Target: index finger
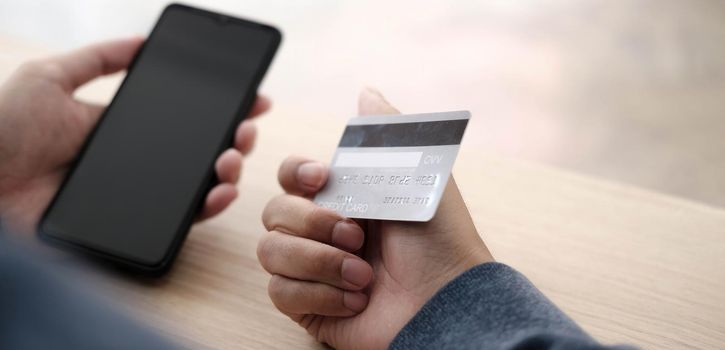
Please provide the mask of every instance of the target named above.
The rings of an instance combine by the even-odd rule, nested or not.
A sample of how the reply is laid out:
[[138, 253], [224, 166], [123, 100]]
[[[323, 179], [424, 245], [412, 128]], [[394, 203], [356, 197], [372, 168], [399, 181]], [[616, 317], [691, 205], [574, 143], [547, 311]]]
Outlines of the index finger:
[[350, 252], [360, 249], [364, 241], [364, 233], [359, 225], [351, 219], [344, 218], [334, 211], [321, 207], [306, 199], [291, 195], [281, 195], [272, 199], [263, 210], [262, 219], [265, 228], [269, 231], [275, 231], [310, 239], [337, 247]]
[[283, 161], [278, 173], [278, 180], [283, 189], [289, 194], [307, 197], [311, 197], [321, 189], [327, 181], [328, 175], [328, 168], [323, 163], [299, 156], [290, 156]]

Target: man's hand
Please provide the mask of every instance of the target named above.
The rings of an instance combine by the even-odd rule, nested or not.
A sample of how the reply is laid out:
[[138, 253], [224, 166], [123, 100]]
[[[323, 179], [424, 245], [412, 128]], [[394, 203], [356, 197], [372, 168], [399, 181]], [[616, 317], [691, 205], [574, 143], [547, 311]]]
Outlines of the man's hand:
[[[136, 52], [143, 42], [142, 37], [96, 44], [72, 52], [41, 60], [24, 63], [0, 89], [0, 221], [4, 227], [14, 231], [25, 232], [33, 231], [40, 216], [57, 190], [69, 166], [105, 107], [76, 100], [72, 95], [78, 87], [98, 77], [126, 69]], [[218, 214], [238, 196], [235, 184], [240, 176], [243, 155], [252, 149], [256, 133], [255, 125], [245, 120], [236, 131], [235, 147], [224, 152], [216, 161], [216, 173], [221, 183], [212, 189], [207, 196], [199, 219], [205, 219]], [[270, 101], [263, 97], [258, 97], [249, 116], [259, 115], [269, 108]]]
[[[494, 261], [476, 230], [453, 178], [449, 181], [435, 217], [427, 223], [345, 219], [333, 211], [318, 206], [309, 200], [327, 181], [327, 168], [321, 163], [291, 156], [281, 165], [279, 181], [286, 193], [271, 200], [263, 212], [263, 223], [269, 232], [259, 242], [257, 253], [262, 266], [272, 275], [268, 288], [270, 297], [277, 308], [303, 327], [320, 341], [341, 349], [382, 349], [387, 347], [396, 335], [434, 293], [458, 275], [477, 264]], [[399, 114], [378, 92], [366, 89], [360, 96], [359, 114]]]

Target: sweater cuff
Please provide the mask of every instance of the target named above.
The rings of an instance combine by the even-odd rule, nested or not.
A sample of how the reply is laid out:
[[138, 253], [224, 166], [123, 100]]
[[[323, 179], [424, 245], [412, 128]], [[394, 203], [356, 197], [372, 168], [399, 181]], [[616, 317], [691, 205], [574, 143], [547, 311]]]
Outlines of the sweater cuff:
[[493, 262], [476, 266], [465, 272], [450, 282], [436, 293], [409, 322], [399, 333], [390, 345], [390, 349], [434, 348], [508, 348], [531, 336], [543, 334], [577, 338], [586, 343], [592, 342], [591, 338], [532, 285], [525, 277], [509, 266]]

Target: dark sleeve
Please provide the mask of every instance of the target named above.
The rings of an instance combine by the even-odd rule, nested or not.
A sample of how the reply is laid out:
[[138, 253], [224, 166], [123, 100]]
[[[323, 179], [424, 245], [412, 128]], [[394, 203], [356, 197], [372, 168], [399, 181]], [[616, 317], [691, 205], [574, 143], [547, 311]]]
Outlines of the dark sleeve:
[[39, 256], [34, 256], [30, 250], [21, 250], [17, 245], [9, 246], [8, 240], [4, 240], [0, 231], [0, 349], [75, 349], [173, 349], [177, 346], [158, 336], [143, 326], [125, 317], [112, 307], [102, 302], [87, 291], [91, 286], [85, 284], [69, 285], [69, 281], [80, 281], [74, 276], [69, 276], [67, 271], [62, 273], [51, 265], [38, 262]]
[[475, 267], [467, 271], [446, 285], [433, 296], [400, 332], [390, 345], [390, 349], [547, 349], [555, 350], [586, 349], [626, 349], [630, 347], [608, 347], [598, 344], [568, 317], [553, 304], [521, 274], [506, 265], [498, 263], [487, 263]]

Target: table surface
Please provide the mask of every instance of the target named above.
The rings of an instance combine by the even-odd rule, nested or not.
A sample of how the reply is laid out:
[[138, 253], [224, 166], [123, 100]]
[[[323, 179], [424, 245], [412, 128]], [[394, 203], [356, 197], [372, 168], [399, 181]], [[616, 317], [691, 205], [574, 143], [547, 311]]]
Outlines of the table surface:
[[[453, 172], [478, 229], [496, 258], [523, 272], [550, 298], [596, 338], [605, 343], [629, 343], [646, 348], [722, 348], [725, 344], [725, 211], [678, 198], [559, 170], [548, 166], [503, 157], [467, 145], [465, 138]], [[281, 191], [275, 180], [278, 165], [290, 152], [330, 160], [345, 120], [328, 118], [278, 105], [258, 123], [260, 131], [255, 152], [245, 160], [240, 197], [224, 215], [194, 227], [172, 271], [158, 280], [140, 280], [102, 270], [99, 280], [109, 296], [122, 301], [139, 319], [182, 343], [195, 348], [321, 348], [300, 328], [277, 311], [265, 295], [268, 276], [257, 263], [255, 251], [258, 238], [265, 233], [259, 217], [267, 200]], [[44, 51], [0, 37], [0, 78], [4, 79], [22, 60]], [[86, 87], [79, 95], [93, 100], [108, 100], [119, 76]]]

